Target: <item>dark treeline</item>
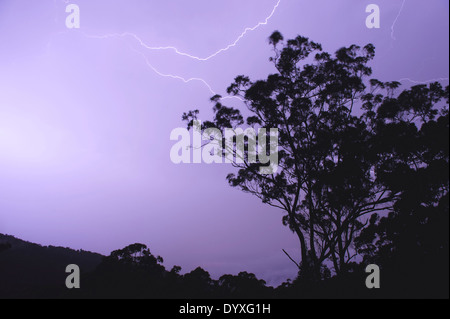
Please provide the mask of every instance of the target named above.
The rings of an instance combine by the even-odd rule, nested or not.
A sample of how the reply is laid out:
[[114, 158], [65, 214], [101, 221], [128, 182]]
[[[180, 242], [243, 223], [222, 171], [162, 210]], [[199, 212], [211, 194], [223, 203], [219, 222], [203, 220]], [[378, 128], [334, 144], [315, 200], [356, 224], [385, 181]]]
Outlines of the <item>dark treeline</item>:
[[[300, 273], [294, 281], [289, 280], [277, 287], [268, 287], [265, 281], [257, 278], [254, 274], [242, 272], [237, 275], [223, 275], [217, 280], [212, 279], [209, 273], [200, 267], [185, 274], [181, 274], [181, 267], [175, 265], [170, 271], [163, 266], [163, 258], [153, 255], [147, 246], [140, 244], [134, 244], [102, 257], [97, 254], [58, 247], [46, 247], [21, 241], [11, 236], [0, 235], [0, 298], [50, 298], [73, 299], [103, 299], [107, 298], [120, 299], [282, 299], [339, 298], [448, 298], [448, 268], [436, 262], [446, 262], [445, 257], [430, 259], [407, 267], [403, 262], [397, 265], [398, 257], [394, 254], [382, 265], [381, 289], [370, 290], [365, 286], [366, 276], [364, 263], [354, 264], [345, 275], [331, 275], [331, 271], [323, 266], [323, 277], [318, 282], [304, 276]], [[66, 276], [65, 267], [69, 264], [78, 264], [81, 269], [81, 288], [69, 290], [65, 285]]]
[[250, 298], [255, 299], [337, 298], [448, 298], [448, 257], [430, 254], [424, 259], [423, 251], [415, 252], [414, 256], [407, 259], [395, 253], [387, 254], [377, 254], [375, 258], [382, 268], [380, 289], [370, 290], [366, 287], [365, 263], [351, 265], [345, 274], [331, 275], [331, 271], [324, 266], [321, 280], [312, 280], [300, 272], [295, 280], [286, 282], [275, 288], [267, 286], [265, 281], [257, 278], [254, 274], [242, 272], [237, 275], [223, 275], [217, 280], [213, 280], [208, 272], [200, 267], [186, 274], [180, 274], [181, 267], [175, 266], [169, 271], [162, 265], [163, 261], [161, 257], [152, 255], [148, 248], [141, 244], [134, 244], [105, 257], [95, 271], [84, 277], [82, 289], [65, 292], [61, 297], [68, 298], [129, 298], [208, 299], [243, 299]]

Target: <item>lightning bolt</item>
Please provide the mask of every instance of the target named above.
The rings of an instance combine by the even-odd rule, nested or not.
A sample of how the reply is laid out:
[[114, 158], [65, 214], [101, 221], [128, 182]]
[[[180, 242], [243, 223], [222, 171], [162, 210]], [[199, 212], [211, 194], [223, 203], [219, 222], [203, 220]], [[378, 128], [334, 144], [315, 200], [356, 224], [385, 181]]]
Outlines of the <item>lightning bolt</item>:
[[[136, 34], [129, 32], [100, 35], [92, 35], [84, 34], [85, 38], [102, 39], [119, 38], [130, 37], [137, 41], [140, 46], [147, 50], [156, 51], [170, 50], [174, 52], [178, 55], [202, 62], [210, 60], [236, 46], [248, 33], [256, 30], [262, 26], [267, 25], [276, 12], [282, 0], [278, 0], [271, 12], [265, 19], [265, 20], [252, 27], [246, 27], [243, 32], [239, 35], [235, 41], [225, 47], [220, 49], [206, 57], [200, 57], [184, 52], [173, 46], [157, 47], [153, 47], [147, 44]], [[141, 55], [144, 59], [147, 66], [157, 74], [162, 77], [170, 78], [183, 81], [185, 83], [196, 81], [203, 83], [213, 95], [218, 95], [212, 88], [210, 84], [205, 80], [201, 78], [185, 78], [178, 75], [170, 74], [166, 74], [158, 70], [155, 66], [151, 64], [147, 57], [143, 53], [133, 49], [133, 50]], [[241, 98], [236, 96], [226, 96], [221, 98], [222, 100], [235, 98], [241, 101], [245, 101]]]
[[199, 61], [207, 61], [217, 56], [222, 53], [227, 51], [234, 47], [244, 38], [247, 33], [254, 31], [262, 26], [267, 25], [276, 12], [282, 0], [278, 0], [276, 4], [270, 14], [264, 21], [259, 23], [253, 27], [247, 27], [237, 38], [234, 42], [219, 50], [205, 57], [200, 57], [181, 51], [177, 48], [172, 46], [158, 47], [153, 47], [145, 43], [140, 37], [133, 33], [129, 32], [109, 34], [97, 36], [90, 35], [86, 35], [87, 37], [99, 39], [104, 39], [122, 37], [131, 37], [135, 39], [142, 47], [148, 50], [170, 50], [174, 51], [178, 55], [186, 57]]
[[[177, 75], [167, 74], [160, 72], [157, 68], [153, 66], [145, 55], [141, 52], [134, 49], [131, 49], [142, 56], [146, 63], [146, 65], [158, 75], [162, 77], [180, 80], [186, 84], [195, 81], [203, 83], [213, 95], [217, 95], [217, 94], [208, 83], [208, 82], [201, 78], [189, 78], [187, 79], [183, 77]], [[226, 96], [221, 98], [221, 100], [236, 98], [243, 102], [244, 101], [242, 98], [235, 96]]]
[[395, 33], [395, 26], [397, 22], [403, 11], [406, 1], [407, 0], [403, 0], [402, 4], [397, 16], [394, 21], [391, 27], [391, 39], [395, 41], [396, 39], [394, 35]]
[[[203, 83], [210, 93], [214, 95], [218, 95], [218, 93], [213, 90], [211, 85], [204, 79], [195, 77], [191, 78], [185, 78], [181, 76], [173, 74], [167, 74], [160, 71], [152, 64], [150, 62], [144, 53], [132, 48], [133, 51], [142, 56], [146, 64], [153, 72], [162, 77], [169, 78], [182, 81], [187, 84], [194, 81]], [[138, 40], [140, 44], [148, 49], [153, 50], [166, 50], [170, 48], [174, 48], [175, 52], [180, 52], [176, 48], [172, 47], [161, 47], [159, 48], [146, 46], [135, 34], [129, 33], [122, 33], [133, 37]], [[115, 37], [114, 35], [96, 36], [92, 36], [85, 34], [83, 35], [89, 38], [100, 39], [105, 39]], [[226, 96], [221, 98], [221, 100], [230, 99], [234, 98], [239, 100], [243, 102], [244, 100], [242, 98], [235, 96]], [[185, 53], [180, 53], [180, 55], [191, 56]], [[199, 60], [202, 61], [207, 61], [205, 60]]]
[[[415, 84], [427, 84], [435, 82], [449, 81], [449, 78], [445, 78], [441, 77], [442, 78], [438, 78], [422, 81], [420, 81], [414, 80], [410, 78], [403, 78], [397, 81], [400, 82], [409, 82]], [[395, 27], [402, 13], [406, 3], [406, 0], [403, 0], [402, 4], [398, 13], [391, 27], [391, 36], [392, 40], [396, 41], [395, 32]]]
[[409, 78], [403, 78], [398, 81], [399, 82], [403, 82], [407, 81], [416, 84], [427, 84], [435, 82], [445, 81], [449, 81], [449, 78], [439, 78], [423, 81], [419, 81], [413, 80]]

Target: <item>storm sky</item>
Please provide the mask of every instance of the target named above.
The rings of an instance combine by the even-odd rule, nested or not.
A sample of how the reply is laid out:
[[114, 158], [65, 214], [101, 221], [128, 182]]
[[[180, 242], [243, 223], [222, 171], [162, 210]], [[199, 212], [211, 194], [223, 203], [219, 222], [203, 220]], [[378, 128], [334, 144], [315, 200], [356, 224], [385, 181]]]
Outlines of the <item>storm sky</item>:
[[[243, 74], [260, 80], [276, 70], [268, 60], [272, 53], [267, 38], [277, 29], [287, 38], [302, 35], [322, 44], [325, 51], [332, 53], [344, 45], [374, 43], [377, 53], [373, 63], [374, 77], [383, 81], [400, 80], [405, 87], [418, 83], [436, 80], [447, 86], [449, 73], [449, 0], [344, 0], [169, 0], [165, 1], [147, 0], [0, 0], [0, 232], [45, 245], [63, 246], [106, 254], [136, 242], [147, 244], [153, 253], [164, 257], [167, 269], [179, 264], [185, 273], [200, 265], [216, 278], [224, 273], [252, 272], [274, 285], [296, 275], [295, 265], [283, 254], [282, 249], [299, 259], [298, 240], [281, 222], [282, 212], [261, 203], [258, 199], [229, 186], [224, 177], [234, 169], [228, 165], [174, 165], [170, 159], [170, 150], [174, 143], [169, 139], [171, 130], [186, 126], [180, 119], [184, 111], [200, 109], [200, 119], [210, 119], [212, 106], [208, 99], [216, 93], [224, 95], [227, 87], [237, 75]], [[366, 27], [366, 6], [373, 3], [381, 9], [381, 28], [372, 30]], [[70, 2], [80, 7], [80, 29], [66, 28], [66, 7]], [[239, 100], [231, 99], [225, 101], [229, 106], [243, 106]]]

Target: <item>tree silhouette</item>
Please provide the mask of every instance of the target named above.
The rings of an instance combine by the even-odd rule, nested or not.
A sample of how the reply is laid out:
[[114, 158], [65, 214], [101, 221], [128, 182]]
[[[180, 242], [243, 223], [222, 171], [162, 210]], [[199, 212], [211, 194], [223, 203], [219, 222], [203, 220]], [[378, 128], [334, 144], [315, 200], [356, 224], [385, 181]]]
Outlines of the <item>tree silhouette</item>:
[[[277, 72], [268, 76], [266, 80], [252, 81], [247, 76], [238, 76], [227, 91], [243, 100], [248, 110], [243, 111], [223, 105], [219, 96], [213, 97], [215, 115], [212, 121], [204, 122], [201, 129], [218, 128], [223, 132], [228, 128], [235, 129], [245, 124], [255, 129], [262, 128], [277, 128], [279, 132], [279, 154], [278, 169], [267, 176], [260, 169], [263, 165], [256, 153], [256, 148], [247, 148], [242, 163], [233, 162], [239, 173], [227, 175], [230, 185], [259, 197], [265, 204], [284, 210], [283, 224], [291, 229], [298, 237], [301, 250], [301, 273], [313, 280], [320, 280], [324, 260], [331, 260], [337, 273], [346, 272], [346, 265], [353, 260], [353, 240], [364, 227], [364, 216], [377, 211], [390, 209], [395, 194], [388, 192], [386, 185], [379, 182], [374, 173], [377, 159], [376, 150], [373, 146], [374, 133], [368, 125], [367, 116], [361, 112], [360, 108], [367, 98], [367, 89], [364, 80], [373, 73], [367, 64], [374, 58], [375, 48], [369, 44], [362, 48], [355, 45], [339, 49], [334, 56], [322, 51], [321, 45], [301, 36], [285, 42], [280, 32], [274, 32], [269, 39], [275, 55], [270, 59]], [[198, 110], [183, 114], [183, 118], [188, 124], [188, 128], [194, 127], [199, 114]], [[223, 149], [233, 152], [237, 158], [236, 147], [227, 145], [223, 140]], [[397, 83], [388, 83], [384, 85], [394, 88]], [[259, 160], [255, 163], [248, 160], [257, 156]], [[245, 122], [243, 112], [248, 115]]]
[[229, 275], [224, 275], [220, 277], [218, 282], [218, 286], [224, 296], [230, 296], [233, 298], [244, 298], [247, 296], [252, 296], [255, 298], [265, 298], [271, 294], [272, 290], [266, 286], [266, 282], [264, 280], [260, 280], [253, 274], [245, 272], [240, 272], [237, 276]]
[[156, 257], [151, 254], [150, 250], [145, 244], [136, 244], [130, 245], [120, 250], [113, 251], [109, 257], [107, 257], [107, 261], [112, 262], [119, 262], [125, 264], [135, 265], [148, 267], [151, 266], [155, 266], [164, 262], [162, 257], [158, 256]]
[[211, 278], [210, 274], [206, 271], [200, 267], [199, 267], [194, 270], [182, 276], [183, 292], [185, 296], [189, 296], [191, 298], [207, 298], [211, 296], [214, 291], [215, 286], [215, 282]]

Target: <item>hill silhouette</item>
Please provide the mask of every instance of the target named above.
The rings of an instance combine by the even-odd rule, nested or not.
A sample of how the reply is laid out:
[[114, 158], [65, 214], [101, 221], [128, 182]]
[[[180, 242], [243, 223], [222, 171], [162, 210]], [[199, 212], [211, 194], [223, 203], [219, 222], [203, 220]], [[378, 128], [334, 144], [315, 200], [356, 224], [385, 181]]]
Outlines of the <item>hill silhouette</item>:
[[68, 248], [49, 246], [42, 246], [38, 244], [28, 242], [9, 235], [0, 234], [0, 298], [43, 298], [53, 295], [65, 287], [65, 279], [67, 275], [65, 272], [66, 266], [70, 264], [78, 264], [82, 273], [92, 272], [100, 263], [102, 259], [102, 255], [81, 250], [75, 250]]
[[[129, 245], [123, 249], [114, 251], [108, 256], [81, 250], [75, 250], [68, 248], [49, 246], [44, 246], [19, 239], [13, 236], [0, 234], [0, 299], [60, 298], [64, 299], [79, 298], [153, 298], [157, 299], [190, 298], [245, 298], [249, 296], [265, 298], [272, 297], [274, 289], [266, 286], [266, 282], [258, 279], [254, 274], [243, 272], [236, 276], [230, 275], [224, 275], [218, 280], [213, 280], [208, 272], [199, 267], [188, 273], [180, 275], [181, 267], [175, 266], [169, 271], [162, 265], [163, 259], [159, 256], [153, 256], [147, 246], [140, 244]], [[65, 270], [68, 264], [75, 264], [80, 267], [82, 289], [76, 290], [70, 290], [66, 288], [65, 281], [68, 275]]]

